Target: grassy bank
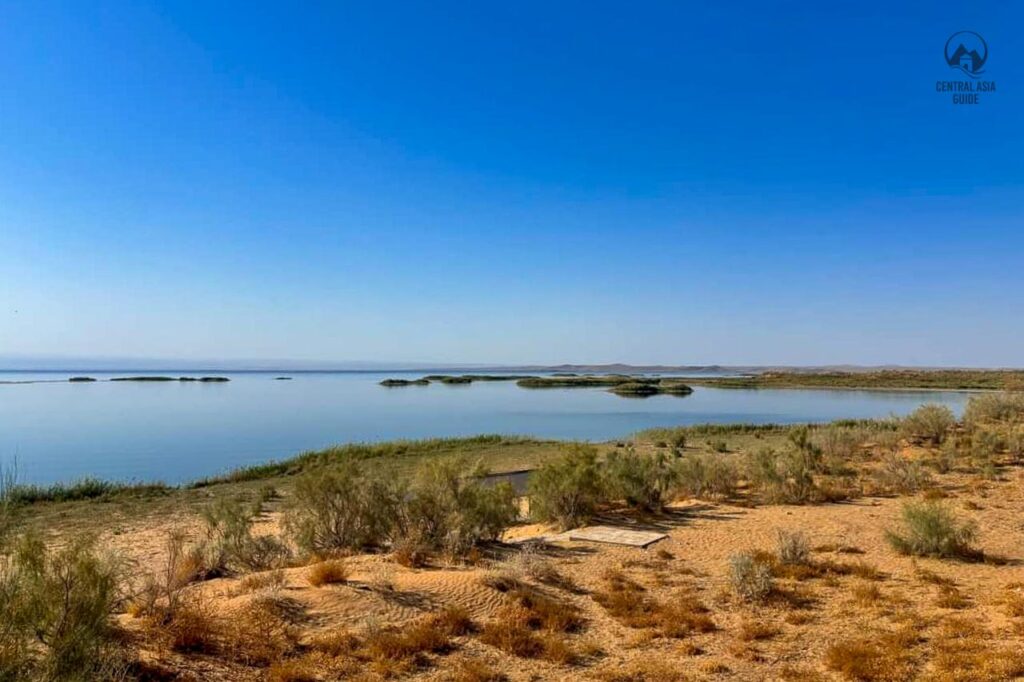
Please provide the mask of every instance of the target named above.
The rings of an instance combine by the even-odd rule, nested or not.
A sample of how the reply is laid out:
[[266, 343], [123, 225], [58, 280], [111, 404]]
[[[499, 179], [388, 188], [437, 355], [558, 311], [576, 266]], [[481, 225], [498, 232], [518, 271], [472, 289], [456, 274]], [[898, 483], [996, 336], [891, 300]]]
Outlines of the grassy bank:
[[1024, 385], [1024, 371], [1016, 370], [886, 370], [870, 372], [839, 372], [817, 373], [791, 372], [771, 372], [745, 377], [687, 378], [688, 383], [719, 388], [822, 388], [879, 389], [972, 390], [1014, 390]]

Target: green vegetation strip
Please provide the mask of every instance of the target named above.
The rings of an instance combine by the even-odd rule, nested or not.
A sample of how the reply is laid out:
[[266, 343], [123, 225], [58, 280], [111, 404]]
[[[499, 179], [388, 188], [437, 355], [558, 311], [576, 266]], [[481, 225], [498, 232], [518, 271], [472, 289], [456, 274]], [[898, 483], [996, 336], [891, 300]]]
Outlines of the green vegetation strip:
[[1024, 371], [1016, 370], [885, 370], [869, 372], [839, 372], [817, 373], [791, 372], [768, 372], [759, 375], [744, 377], [687, 378], [688, 383], [720, 388], [830, 388], [877, 389], [1013, 390], [1024, 386]]

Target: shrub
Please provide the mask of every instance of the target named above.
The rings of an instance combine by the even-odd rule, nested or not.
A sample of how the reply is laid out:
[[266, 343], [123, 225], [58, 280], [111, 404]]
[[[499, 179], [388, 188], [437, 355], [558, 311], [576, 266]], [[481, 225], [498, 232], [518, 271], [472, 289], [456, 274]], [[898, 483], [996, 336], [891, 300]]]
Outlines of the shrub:
[[593, 446], [578, 444], [568, 445], [558, 458], [546, 464], [533, 473], [529, 483], [531, 514], [539, 520], [557, 523], [564, 528], [576, 527], [590, 521], [599, 504], [605, 501], [603, 480], [597, 461], [597, 450]]
[[306, 474], [299, 478], [284, 518], [285, 528], [298, 547], [305, 552], [325, 554], [341, 549], [359, 549], [379, 547], [394, 537], [399, 530], [405, 493], [404, 488], [393, 476], [387, 476], [378, 468], [367, 468], [354, 458], [344, 459], [337, 467]]
[[90, 538], [79, 538], [60, 550], [48, 550], [40, 538], [31, 535], [20, 538], [13, 547], [11, 554], [0, 562], [0, 679], [98, 679], [109, 673], [111, 664], [122, 657], [110, 616], [119, 600], [118, 587], [120, 572], [118, 561], [98, 555]]
[[744, 601], [753, 602], [763, 601], [774, 591], [774, 586], [770, 566], [756, 557], [753, 553], [746, 552], [734, 555], [730, 559], [730, 582], [734, 590]]
[[728, 445], [726, 441], [719, 439], [710, 439], [706, 441], [707, 447], [711, 450], [716, 453], [724, 453], [728, 452]]
[[341, 559], [324, 561], [314, 565], [310, 571], [308, 579], [311, 585], [318, 587], [329, 584], [345, 583], [349, 576], [350, 572], [345, 561]]
[[772, 503], [801, 504], [815, 499], [821, 494], [815, 484], [814, 474], [821, 450], [800, 449], [792, 447], [779, 452], [771, 448], [764, 448], [746, 455], [745, 466], [746, 476], [765, 500]]
[[870, 437], [865, 428], [830, 425], [819, 430], [815, 440], [816, 444], [821, 450], [825, 458], [841, 462], [849, 461], [857, 456], [862, 446]]
[[647, 511], [660, 511], [669, 499], [675, 478], [675, 471], [666, 455], [661, 452], [646, 454], [638, 454], [630, 448], [624, 452], [614, 451], [609, 454], [605, 463], [605, 474], [608, 494], [613, 498], [624, 500], [628, 506]]
[[938, 501], [905, 504], [902, 511], [902, 532], [886, 531], [886, 540], [900, 553], [919, 556], [977, 558], [980, 552], [972, 547], [977, 535], [974, 524], [958, 522], [950, 508]]
[[676, 463], [675, 480], [678, 491], [695, 498], [707, 498], [716, 499], [729, 498], [734, 494], [739, 476], [735, 466], [731, 460], [720, 456], [719, 455], [688, 455], [682, 458]]
[[531, 544], [524, 544], [508, 564], [512, 576], [520, 576], [534, 580], [540, 583], [570, 591], [578, 591], [577, 585], [571, 579], [560, 572], [553, 564], [540, 554], [535, 545]]
[[880, 485], [891, 491], [905, 494], [917, 492], [927, 486], [930, 481], [928, 474], [918, 462], [911, 460], [896, 453], [889, 453], [883, 457], [882, 464], [876, 475]]
[[977, 395], [970, 398], [964, 412], [963, 421], [970, 429], [986, 423], [1019, 421], [1024, 420], [1024, 393], [1006, 392]]
[[204, 511], [202, 515], [206, 526], [206, 541], [199, 550], [205, 555], [207, 572], [213, 576], [227, 572], [260, 571], [280, 566], [289, 556], [288, 550], [277, 538], [270, 536], [253, 536], [252, 525], [257, 511], [238, 500], [224, 498], [218, 501]]
[[282, 589], [287, 583], [287, 579], [284, 571], [280, 569], [271, 571], [249, 575], [245, 577], [240, 581], [239, 588], [241, 592], [250, 592], [267, 590], [272, 592], [276, 592]]
[[792, 532], [780, 530], [777, 534], [777, 552], [780, 563], [788, 565], [807, 565], [810, 560], [810, 549], [806, 535], [801, 532]]
[[955, 425], [956, 421], [954, 414], [948, 407], [937, 404], [924, 404], [902, 419], [901, 424], [901, 431], [907, 438], [926, 441], [936, 444], [940, 444], [944, 441], [949, 430]]
[[272, 663], [280, 660], [296, 649], [297, 635], [286, 619], [286, 603], [279, 597], [265, 596], [252, 601], [242, 613], [228, 620], [221, 625], [224, 653], [234, 660], [247, 665], [268, 666]]
[[445, 552], [452, 556], [462, 556], [480, 542], [497, 540], [506, 529], [514, 523], [518, 516], [514, 490], [508, 482], [491, 485], [482, 482], [487, 471], [480, 466], [470, 466], [465, 458], [449, 458], [429, 461], [420, 466], [414, 477], [406, 504], [407, 535], [422, 547]]

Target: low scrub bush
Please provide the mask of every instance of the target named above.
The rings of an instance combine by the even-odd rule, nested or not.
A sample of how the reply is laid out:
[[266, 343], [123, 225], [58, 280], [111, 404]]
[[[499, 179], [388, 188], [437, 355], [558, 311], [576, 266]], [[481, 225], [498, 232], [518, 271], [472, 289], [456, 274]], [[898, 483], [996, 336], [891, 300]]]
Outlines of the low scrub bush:
[[262, 571], [280, 566], [288, 560], [289, 552], [286, 546], [274, 536], [254, 536], [251, 527], [258, 511], [240, 500], [226, 499], [220, 500], [205, 510], [202, 515], [206, 526], [206, 540], [198, 549], [205, 557], [206, 569], [210, 577], [231, 572]]
[[552, 562], [545, 558], [533, 544], [524, 544], [515, 556], [508, 563], [508, 568], [512, 575], [525, 579], [529, 579], [543, 584], [573, 592], [578, 591], [578, 588], [572, 579], [559, 571]]
[[1024, 392], [1005, 392], [976, 395], [970, 398], [964, 411], [963, 422], [971, 429], [983, 424], [998, 422], [1019, 422], [1024, 420]]
[[337, 584], [347, 582], [350, 572], [346, 562], [342, 559], [335, 559], [321, 562], [314, 565], [310, 570], [308, 578], [310, 584], [317, 588], [327, 584]]
[[624, 500], [628, 506], [645, 511], [661, 511], [663, 507], [670, 499], [676, 476], [676, 471], [669, 459], [663, 452], [639, 454], [630, 448], [623, 451], [614, 451], [609, 454], [605, 462], [605, 478], [608, 494], [611, 498]]
[[936, 404], [926, 404], [921, 406], [902, 419], [901, 424], [901, 431], [905, 437], [913, 440], [924, 441], [936, 444], [941, 444], [957, 421], [953, 413], [947, 406]]
[[876, 472], [876, 477], [880, 486], [887, 491], [903, 494], [910, 494], [918, 492], [928, 486], [931, 480], [927, 472], [920, 463], [896, 453], [890, 453], [882, 457], [881, 465]]
[[344, 460], [334, 467], [303, 475], [298, 479], [284, 518], [285, 530], [302, 551], [315, 554], [329, 554], [338, 550], [375, 548], [384, 545], [399, 533], [406, 488], [395, 477], [388, 475], [378, 467], [368, 467], [352, 458]]
[[222, 652], [233, 660], [251, 666], [265, 667], [284, 658], [295, 650], [298, 642], [297, 634], [286, 618], [287, 607], [281, 598], [265, 596], [254, 600], [239, 614], [220, 624], [222, 643]]
[[405, 505], [407, 537], [423, 548], [444, 552], [453, 557], [463, 556], [480, 542], [498, 540], [504, 531], [516, 521], [518, 514], [515, 492], [509, 483], [487, 484], [483, 480], [488, 472], [479, 465], [471, 466], [465, 458], [450, 458], [428, 461], [419, 468], [414, 476]]
[[577, 527], [589, 521], [602, 503], [606, 501], [605, 488], [601, 469], [597, 463], [597, 449], [589, 445], [573, 444], [566, 447], [559, 457], [541, 467], [531, 475], [529, 485], [531, 515], [542, 521], [554, 522], [565, 528]]
[[752, 553], [746, 552], [731, 556], [729, 564], [729, 579], [735, 593], [743, 600], [749, 602], [762, 602], [770, 596], [774, 589], [774, 584], [770, 565]]
[[810, 548], [806, 535], [801, 532], [792, 532], [780, 530], [777, 534], [777, 551], [778, 559], [782, 564], [791, 565], [807, 565], [810, 561]]
[[719, 455], [685, 455], [675, 465], [675, 481], [677, 489], [680, 493], [699, 499], [725, 499], [734, 495], [739, 476], [733, 461]]
[[79, 539], [60, 550], [48, 550], [40, 538], [29, 535], [14, 542], [9, 555], [0, 559], [0, 680], [38, 679], [67, 680], [105, 679], [112, 671], [111, 666], [123, 659], [123, 651], [118, 643], [111, 616], [120, 599], [118, 587], [121, 572], [118, 561], [99, 555], [91, 539]]
[[745, 474], [760, 496], [769, 503], [802, 504], [818, 499], [821, 493], [815, 484], [813, 455], [806, 451], [790, 448], [780, 451], [770, 448], [763, 448], [745, 455]]
[[976, 529], [973, 524], [959, 522], [949, 507], [938, 501], [926, 501], [904, 505], [902, 512], [902, 527], [898, 531], [886, 530], [886, 538], [892, 547], [902, 554], [948, 558], [966, 558], [975, 559], [980, 557], [980, 551], [972, 547], [977, 535]]
[[820, 429], [815, 435], [815, 443], [821, 450], [826, 459], [842, 462], [847, 462], [857, 458], [861, 451], [864, 444], [872, 439], [871, 431], [863, 427], [851, 426], [828, 425]]

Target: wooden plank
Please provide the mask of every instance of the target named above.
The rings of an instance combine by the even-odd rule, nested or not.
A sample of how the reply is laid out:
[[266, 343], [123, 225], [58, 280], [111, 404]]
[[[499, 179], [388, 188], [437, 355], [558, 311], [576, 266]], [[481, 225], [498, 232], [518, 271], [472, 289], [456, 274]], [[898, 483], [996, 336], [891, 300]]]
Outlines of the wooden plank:
[[577, 541], [586, 541], [630, 546], [643, 548], [668, 537], [667, 534], [649, 531], [640, 531], [608, 526], [589, 526], [569, 531], [563, 534], [570, 540]]

